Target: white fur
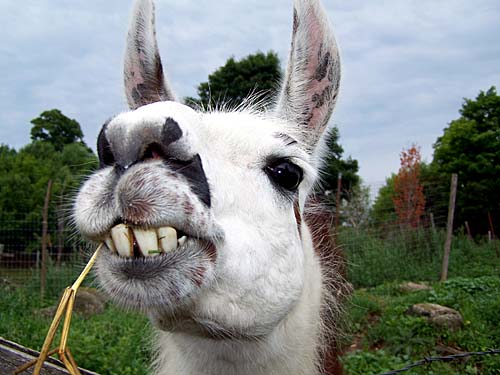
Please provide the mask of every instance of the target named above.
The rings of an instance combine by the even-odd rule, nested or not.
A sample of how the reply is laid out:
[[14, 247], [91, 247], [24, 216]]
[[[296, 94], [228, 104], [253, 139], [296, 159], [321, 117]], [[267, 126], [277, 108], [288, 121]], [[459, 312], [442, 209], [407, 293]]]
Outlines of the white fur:
[[[136, 110], [115, 116], [102, 131], [116, 160], [114, 164], [104, 166], [87, 180], [80, 190], [75, 203], [74, 218], [81, 233], [91, 240], [103, 241], [118, 218], [130, 224], [149, 228], [172, 226], [188, 233], [192, 241], [185, 253], [139, 261], [125, 260], [107, 252], [98, 259], [98, 274], [101, 284], [114, 300], [126, 307], [138, 308], [148, 314], [158, 330], [156, 374], [317, 374], [321, 370], [318, 363], [322, 325], [321, 307], [326, 297], [325, 282], [319, 259], [314, 250], [310, 231], [304, 222], [298, 227], [293, 205], [303, 212], [306, 199], [317, 179], [323, 144], [322, 135], [335, 102], [340, 75], [337, 49], [318, 0], [295, 0], [296, 26], [292, 51], [281, 95], [273, 112], [261, 113], [249, 108], [231, 112], [198, 112], [178, 103], [158, 100], [173, 99], [173, 95], [157, 70], [160, 66], [154, 31], [153, 3], [149, 0], [137, 0], [129, 33], [125, 70], [125, 86], [130, 107]], [[211, 204], [207, 206], [193, 190], [189, 180], [169, 166], [169, 158], [183, 161], [190, 160], [199, 155], [210, 190]], [[275, 185], [266, 171], [271, 160], [286, 160], [303, 170], [303, 179], [297, 191], [284, 191]], [[183, 135], [168, 146], [166, 160], [140, 159], [148, 146], [160, 142], [165, 119], [173, 119]], [[146, 273], [143, 281], [121, 272], [123, 264], [137, 262]], [[215, 260], [206, 250], [212, 243], [216, 250]], [[147, 81], [148, 76], [161, 78]], [[143, 45], [138, 54], [136, 45]]]

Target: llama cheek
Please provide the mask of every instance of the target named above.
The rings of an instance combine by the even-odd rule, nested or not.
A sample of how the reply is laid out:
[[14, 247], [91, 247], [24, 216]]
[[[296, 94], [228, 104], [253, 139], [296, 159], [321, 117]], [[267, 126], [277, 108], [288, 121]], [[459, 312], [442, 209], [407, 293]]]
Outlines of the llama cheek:
[[116, 216], [116, 208], [113, 198], [113, 192], [111, 188], [113, 178], [110, 168], [97, 173], [88, 179], [80, 189], [76, 198], [73, 218], [78, 229], [82, 235], [91, 239], [97, 239], [112, 224]]
[[[289, 242], [285, 242], [286, 250], [265, 242], [259, 241], [256, 235], [248, 237], [241, 235], [227, 238], [224, 244], [218, 251], [218, 262], [216, 268], [217, 282], [212, 284], [198, 300], [196, 315], [212, 321], [227, 329], [244, 334], [257, 336], [266, 334], [274, 329], [296, 304], [302, 294], [304, 279], [300, 247]], [[240, 233], [233, 220], [232, 233]], [[288, 252], [292, 255], [287, 256]]]

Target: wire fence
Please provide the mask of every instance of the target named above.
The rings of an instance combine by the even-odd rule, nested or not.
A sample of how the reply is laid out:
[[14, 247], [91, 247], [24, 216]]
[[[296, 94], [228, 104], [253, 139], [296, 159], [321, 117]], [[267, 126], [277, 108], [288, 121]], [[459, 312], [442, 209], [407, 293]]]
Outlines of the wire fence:
[[[415, 202], [408, 202], [403, 212], [397, 212], [395, 205], [394, 190], [387, 182], [372, 183], [369, 190], [345, 193], [351, 199], [342, 201], [338, 210], [333, 200], [331, 209], [338, 215], [340, 227], [337, 231], [337, 243], [343, 247], [349, 267], [348, 279], [358, 286], [371, 286], [387, 280], [404, 278], [437, 279], [440, 272], [446, 233], [449, 204], [449, 181], [422, 181], [424, 199], [420, 212], [414, 210]], [[36, 281], [42, 269], [42, 221], [39, 215], [24, 214], [17, 218], [0, 214], [0, 280], [21, 284], [27, 280]], [[47, 268], [48, 276], [54, 286], [62, 290], [83, 265], [88, 254], [86, 245], [66, 222], [60, 220], [54, 215], [48, 222], [47, 246], [48, 252]], [[452, 275], [464, 252], [471, 252], [473, 247], [478, 244], [493, 256], [500, 254], [499, 245], [494, 233], [484, 234], [474, 233], [474, 223], [454, 222], [455, 235], [452, 244], [453, 252], [450, 265]], [[483, 225], [489, 218], [484, 214]], [[389, 268], [384, 265], [389, 263], [394, 266]], [[415, 267], [415, 263], [419, 264], [423, 267]], [[372, 275], [369, 270], [375, 270]]]
[[496, 355], [500, 354], [500, 349], [490, 349], [490, 350], [474, 352], [468, 352], [450, 355], [446, 356], [428, 357], [423, 358], [423, 359], [408, 365], [403, 368], [382, 373], [376, 375], [393, 375], [408, 371], [414, 368], [426, 365], [429, 365], [435, 362], [447, 362], [466, 358], [475, 356]]
[[[350, 199], [342, 202], [340, 207], [331, 207], [339, 216], [340, 228], [331, 228], [336, 232], [337, 242], [344, 250], [348, 267], [347, 279], [357, 287], [374, 286], [390, 280], [438, 280], [441, 270], [449, 207], [449, 181], [423, 181], [425, 201], [421, 212], [413, 212], [411, 203], [407, 207], [406, 216], [396, 211], [393, 191], [384, 183], [371, 184], [371, 191], [350, 193]], [[19, 287], [28, 286], [39, 289], [42, 270], [42, 220], [26, 214], [20, 219], [0, 215], [0, 284], [5, 283]], [[46, 238], [48, 253], [46, 272], [48, 294], [57, 295], [77, 277], [87, 260], [88, 247], [66, 223], [53, 219], [48, 221], [48, 232]], [[474, 233], [473, 226], [466, 222], [455, 223], [455, 232], [451, 246], [450, 277], [456, 272], [462, 275], [468, 273], [472, 276], [482, 275], [487, 267], [496, 268], [497, 275], [500, 269], [497, 255], [499, 242], [493, 233], [486, 234]], [[445, 361], [455, 359], [455, 355], [446, 357], [429, 357], [388, 374], [394, 374], [438, 360]], [[478, 353], [466, 353], [462, 355], [499, 354], [497, 350]], [[374, 191], [379, 191], [377, 202], [373, 201]], [[486, 264], [483, 259], [492, 260]], [[485, 214], [484, 221], [489, 220]], [[475, 256], [479, 260], [474, 263]], [[463, 264], [469, 265], [464, 269]]]
[[[443, 260], [445, 253], [445, 244], [449, 241], [448, 249], [451, 253], [449, 260], [449, 277], [458, 276], [481, 276], [485, 267], [498, 268], [498, 260], [500, 256], [499, 242], [494, 231], [478, 230], [494, 223], [495, 218], [487, 212], [469, 221], [463, 215], [452, 223], [448, 223], [449, 209], [450, 181], [442, 180], [421, 181], [423, 194], [421, 202], [412, 201], [412, 196], [406, 196], [398, 212], [396, 194], [393, 187], [386, 183], [371, 184], [370, 191], [358, 192], [347, 201], [343, 201], [336, 214], [340, 215], [341, 226], [337, 231], [337, 243], [342, 246], [348, 265], [348, 280], [358, 287], [366, 287], [375, 286], [387, 281], [398, 280], [419, 280], [438, 281], [443, 271]], [[483, 259], [495, 259], [491, 264], [485, 265]], [[373, 190], [378, 191], [377, 199], [373, 202]], [[469, 264], [469, 268], [464, 270], [463, 264]]]
[[[22, 287], [28, 285], [32, 287], [39, 286], [42, 269], [42, 219], [13, 219], [0, 216], [0, 282]], [[48, 283], [47, 287], [56, 290], [63, 290], [69, 281], [77, 275], [87, 256], [87, 247], [72, 230], [54, 220], [48, 222], [47, 244], [48, 256], [46, 270]]]

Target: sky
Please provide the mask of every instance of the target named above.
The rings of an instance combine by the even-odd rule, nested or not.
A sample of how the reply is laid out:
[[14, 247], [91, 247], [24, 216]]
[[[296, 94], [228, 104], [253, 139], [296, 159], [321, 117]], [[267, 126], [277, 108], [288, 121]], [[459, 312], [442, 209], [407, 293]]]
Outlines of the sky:
[[[496, 0], [323, 0], [341, 51], [343, 73], [339, 100], [330, 123], [338, 126], [344, 154], [359, 161], [361, 177], [367, 185], [379, 185], [399, 168], [399, 153], [414, 143], [421, 147], [423, 160], [432, 161], [432, 145], [451, 121], [457, 118], [464, 98], [475, 98], [479, 92], [494, 85], [500, 89], [500, 2]], [[106, 119], [127, 109], [122, 80], [122, 61], [132, 0], [24, 0], [21, 7], [16, 0], [0, 0], [0, 22], [2, 28], [0, 48], [2, 79], [0, 94], [0, 142], [18, 149], [30, 142], [30, 121], [46, 109], [57, 108], [81, 124], [87, 144], [94, 148], [98, 132]], [[157, 36], [166, 74], [178, 97], [195, 96], [197, 85], [232, 56], [239, 59], [255, 52], [273, 50], [278, 53], [284, 68], [288, 54], [292, 23], [292, 0], [217, 0], [156, 0]]]

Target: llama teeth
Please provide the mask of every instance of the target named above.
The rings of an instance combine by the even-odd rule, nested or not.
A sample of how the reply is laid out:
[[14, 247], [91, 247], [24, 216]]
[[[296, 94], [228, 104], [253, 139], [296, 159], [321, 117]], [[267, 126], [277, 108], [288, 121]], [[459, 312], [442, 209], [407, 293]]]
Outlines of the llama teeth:
[[166, 252], [174, 251], [177, 247], [177, 233], [175, 229], [171, 227], [161, 227], [163, 228], [158, 228], [157, 232], [158, 232], [159, 243], [162, 250]]
[[180, 237], [177, 241], [177, 245], [180, 246], [184, 245], [187, 239], [187, 237], [185, 236]]
[[143, 256], [155, 256], [159, 254], [158, 243], [158, 239], [155, 230], [147, 230], [136, 228], [133, 229], [135, 239], [139, 249]]
[[133, 235], [131, 231], [127, 225], [123, 224], [119, 224], [111, 229], [111, 237], [118, 253], [120, 255], [124, 257], [129, 257], [133, 256]]

